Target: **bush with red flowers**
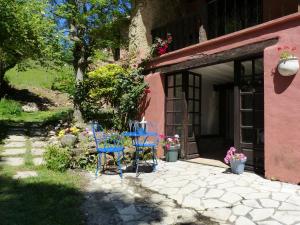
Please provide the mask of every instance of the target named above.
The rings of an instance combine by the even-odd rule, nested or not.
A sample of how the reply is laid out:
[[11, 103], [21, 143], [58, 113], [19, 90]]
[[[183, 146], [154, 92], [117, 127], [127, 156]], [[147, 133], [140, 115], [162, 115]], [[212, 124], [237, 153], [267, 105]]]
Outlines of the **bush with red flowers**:
[[166, 39], [160, 38], [161, 37], [156, 37], [154, 43], [152, 44], [151, 51], [151, 56], [155, 57], [158, 56], [165, 54], [168, 52], [169, 45], [172, 43], [173, 39], [171, 34], [169, 33], [167, 33], [167, 35]]

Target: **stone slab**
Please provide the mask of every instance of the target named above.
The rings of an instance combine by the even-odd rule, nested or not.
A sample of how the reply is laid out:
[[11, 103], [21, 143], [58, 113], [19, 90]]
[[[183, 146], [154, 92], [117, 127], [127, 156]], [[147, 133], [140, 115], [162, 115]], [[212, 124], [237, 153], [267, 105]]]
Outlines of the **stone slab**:
[[2, 157], [0, 163], [1, 164], [3, 164], [11, 166], [20, 166], [24, 164], [24, 160], [23, 158], [15, 157]]
[[30, 177], [37, 177], [38, 175], [36, 171], [18, 171], [13, 177], [13, 179], [22, 179]]
[[25, 142], [26, 140], [26, 136], [20, 135], [9, 135], [7, 139], [5, 140], [8, 142]]
[[45, 150], [45, 149], [40, 148], [36, 148], [31, 150], [31, 154], [35, 156], [42, 156], [44, 154]]
[[8, 142], [10, 143], [6, 143], [4, 146], [4, 148], [24, 148], [26, 146], [26, 142]]
[[42, 141], [33, 141], [35, 142], [31, 142], [33, 143], [31, 144], [33, 148], [41, 148], [46, 147], [47, 143], [48, 142]]
[[35, 158], [33, 158], [33, 164], [36, 166], [42, 165], [46, 163], [45, 162], [43, 158], [39, 157]]
[[24, 154], [26, 153], [26, 149], [5, 149], [1, 154], [1, 155], [6, 156], [19, 155]]

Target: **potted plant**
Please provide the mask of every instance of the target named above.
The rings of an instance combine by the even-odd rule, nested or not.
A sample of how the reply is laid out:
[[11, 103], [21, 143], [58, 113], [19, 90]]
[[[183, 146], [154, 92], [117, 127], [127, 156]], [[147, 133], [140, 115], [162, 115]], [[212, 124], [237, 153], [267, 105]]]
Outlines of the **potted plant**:
[[293, 52], [296, 51], [296, 47], [291, 48], [291, 49], [287, 46], [283, 47], [279, 47], [278, 50], [280, 53], [280, 60], [278, 64], [278, 72], [283, 76], [289, 76], [294, 75], [298, 72], [299, 68], [299, 61], [297, 57], [295, 56]]
[[165, 155], [167, 163], [168, 162], [176, 162], [178, 158], [178, 154], [180, 149], [180, 142], [179, 135], [175, 134], [174, 137], [163, 137], [164, 140], [163, 143], [165, 151]]
[[232, 173], [237, 174], [242, 174], [244, 171], [244, 169], [247, 158], [243, 153], [237, 153], [237, 152], [236, 148], [232, 147], [227, 151], [226, 158], [225, 156], [224, 160], [226, 164], [230, 164]]
[[169, 49], [169, 44], [171, 44], [173, 39], [172, 40], [172, 35], [169, 33], [167, 33], [167, 35], [166, 39], [165, 39], [158, 37], [155, 38], [154, 42], [151, 47], [151, 56], [156, 57], [156, 56], [160, 56], [167, 53], [168, 47]]

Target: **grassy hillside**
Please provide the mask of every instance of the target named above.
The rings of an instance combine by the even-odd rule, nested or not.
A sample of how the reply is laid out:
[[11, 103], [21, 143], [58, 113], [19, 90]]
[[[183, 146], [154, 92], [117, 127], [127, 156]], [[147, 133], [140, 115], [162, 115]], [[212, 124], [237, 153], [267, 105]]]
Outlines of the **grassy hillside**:
[[19, 71], [15, 68], [10, 70], [6, 73], [6, 78], [9, 82], [12, 85], [18, 87], [26, 88], [27, 87], [40, 87], [50, 89], [54, 80], [58, 74], [57, 71], [52, 70], [48, 70], [45, 68], [40, 67], [42, 66], [37, 65], [33, 67], [35, 68], [31, 68], [25, 71]]

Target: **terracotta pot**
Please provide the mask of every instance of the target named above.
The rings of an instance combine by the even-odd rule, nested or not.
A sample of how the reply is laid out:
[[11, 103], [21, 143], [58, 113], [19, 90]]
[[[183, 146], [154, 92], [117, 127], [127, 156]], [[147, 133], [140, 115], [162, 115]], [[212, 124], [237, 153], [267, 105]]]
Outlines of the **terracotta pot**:
[[280, 60], [278, 64], [278, 72], [283, 76], [290, 76], [294, 75], [298, 72], [299, 68], [299, 61], [297, 57], [290, 57], [292, 58], [284, 59]]

